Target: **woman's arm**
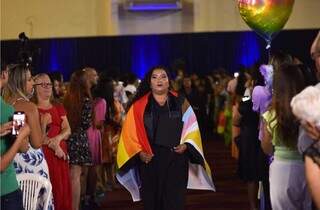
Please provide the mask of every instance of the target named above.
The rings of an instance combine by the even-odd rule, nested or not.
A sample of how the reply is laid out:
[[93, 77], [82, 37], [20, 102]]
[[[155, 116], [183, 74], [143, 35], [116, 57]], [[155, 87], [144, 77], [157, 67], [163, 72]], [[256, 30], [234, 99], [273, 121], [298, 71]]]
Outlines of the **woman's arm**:
[[104, 128], [104, 124], [105, 118], [107, 107], [106, 101], [103, 99], [100, 100], [99, 99], [95, 105], [94, 110], [95, 114], [94, 118], [94, 127], [102, 132]]
[[310, 157], [306, 156], [305, 157], [305, 163], [306, 179], [313, 199], [318, 209], [319, 207], [320, 209], [320, 184], [319, 180], [320, 174], [320, 169], [318, 165], [314, 163], [314, 162]]
[[27, 145], [28, 141], [28, 138], [27, 138], [30, 133], [30, 129], [28, 125], [26, 124], [19, 130], [19, 134], [15, 140], [12, 141], [14, 141], [11, 147], [2, 155], [1, 154], [0, 163], [0, 172], [3, 172], [13, 160], [16, 154], [23, 145]]
[[273, 153], [272, 136], [268, 130], [267, 127], [267, 122], [265, 121], [263, 121], [263, 137], [261, 143], [261, 145], [262, 149], [265, 154], [273, 154]]
[[26, 115], [27, 122], [29, 126], [31, 131], [30, 136], [30, 143], [33, 148], [37, 149], [41, 147], [44, 139], [45, 137], [45, 129], [44, 132], [41, 128], [38, 109], [35, 104], [31, 102], [19, 102], [14, 105], [15, 110], [20, 111], [24, 111]]
[[4, 136], [8, 134], [12, 131], [12, 125], [13, 127], [12, 121], [5, 123], [1, 125], [0, 126], [0, 136]]
[[232, 109], [233, 109], [232, 112], [232, 125], [236, 127], [240, 127], [241, 117], [242, 117], [239, 111], [239, 104], [237, 103], [238, 104], [234, 105]]
[[62, 140], [64, 140], [68, 139], [71, 134], [71, 129], [68, 121], [67, 116], [63, 116], [61, 117], [62, 121], [61, 126], [61, 131], [59, 135], [58, 134], [60, 141]]
[[61, 126], [61, 132], [56, 136], [48, 140], [49, 142], [49, 147], [55, 149], [56, 146], [59, 146], [61, 140], [67, 140], [71, 134], [71, 129], [68, 120], [66, 116], [61, 116], [62, 121]]

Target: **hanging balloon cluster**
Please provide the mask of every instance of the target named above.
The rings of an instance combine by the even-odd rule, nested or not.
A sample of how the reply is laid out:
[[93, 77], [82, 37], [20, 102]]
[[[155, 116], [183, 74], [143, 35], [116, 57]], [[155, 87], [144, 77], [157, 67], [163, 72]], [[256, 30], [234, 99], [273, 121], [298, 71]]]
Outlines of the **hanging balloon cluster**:
[[258, 34], [263, 38], [264, 38], [267, 43], [266, 49], [270, 50], [271, 46], [271, 43], [273, 39], [285, 25], [292, 11], [294, 3], [294, 0], [238, 0], [238, 3], [240, 14], [243, 19], [247, 24], [251, 28]]

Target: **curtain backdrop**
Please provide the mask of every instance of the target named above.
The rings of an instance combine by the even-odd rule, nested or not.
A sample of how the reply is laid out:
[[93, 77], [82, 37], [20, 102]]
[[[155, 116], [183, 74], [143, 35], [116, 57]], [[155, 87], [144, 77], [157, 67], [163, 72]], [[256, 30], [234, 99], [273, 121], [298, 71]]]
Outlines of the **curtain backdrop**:
[[[123, 74], [126, 72], [134, 72], [138, 77], [142, 78], [147, 70], [151, 67], [157, 65], [164, 65], [170, 67], [175, 60], [182, 59], [186, 62], [186, 68], [188, 72], [196, 72], [200, 74], [206, 74], [219, 67], [223, 67], [230, 73], [237, 71], [240, 66], [249, 67], [258, 62], [267, 62], [267, 53], [264, 40], [251, 31], [249, 32], [225, 32], [159, 35], [122, 36], [112, 37], [99, 37], [46, 39], [28, 40], [27, 47], [33, 54], [34, 72], [48, 72], [58, 70], [62, 72], [67, 80], [75, 69], [81, 68], [87, 66], [95, 67], [99, 71], [105, 71], [110, 74], [115, 75]], [[296, 56], [308, 65], [312, 63], [309, 50], [313, 40], [318, 32], [317, 30], [290, 30], [282, 31], [274, 40], [272, 46], [272, 50], [281, 50]], [[10, 41], [1, 41], [1, 57], [8, 62], [16, 62], [21, 43], [17, 40]]]

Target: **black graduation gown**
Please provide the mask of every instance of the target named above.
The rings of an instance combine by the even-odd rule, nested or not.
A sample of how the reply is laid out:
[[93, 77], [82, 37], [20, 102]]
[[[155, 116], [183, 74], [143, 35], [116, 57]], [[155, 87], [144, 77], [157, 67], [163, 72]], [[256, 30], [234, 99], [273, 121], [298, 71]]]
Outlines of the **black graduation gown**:
[[203, 160], [191, 145], [187, 144], [188, 150], [183, 154], [179, 154], [173, 151], [173, 147], [179, 145], [183, 126], [181, 106], [184, 99], [170, 95], [166, 104], [161, 106], [155, 101], [151, 95], [144, 114], [144, 122], [150, 144], [154, 153], [152, 160], [147, 164], [141, 161], [139, 163], [139, 170], [141, 182], [141, 195], [145, 210], [184, 210], [185, 197], [188, 179], [188, 160], [192, 157], [193, 162], [197, 162], [203, 165]]

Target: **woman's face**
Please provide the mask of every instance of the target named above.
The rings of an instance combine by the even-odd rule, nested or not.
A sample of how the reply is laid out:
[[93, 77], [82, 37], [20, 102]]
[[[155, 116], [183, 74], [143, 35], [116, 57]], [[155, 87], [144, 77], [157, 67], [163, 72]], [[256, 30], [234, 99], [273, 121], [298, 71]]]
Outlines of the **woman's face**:
[[183, 84], [184, 88], [191, 88], [192, 86], [192, 82], [190, 78], [189, 77], [185, 77], [183, 80]]
[[248, 88], [253, 88], [253, 83], [252, 78], [249, 74], [245, 73], [246, 79], [245, 87]]
[[54, 80], [53, 83], [53, 87], [55, 91], [56, 94], [59, 95], [61, 94], [61, 86], [60, 81], [56, 80]]
[[169, 88], [169, 79], [167, 74], [165, 70], [161, 69], [156, 69], [152, 72], [151, 79], [151, 89], [153, 93], [159, 94], [163, 94], [168, 92]]
[[33, 93], [33, 89], [34, 81], [32, 77], [31, 72], [28, 70], [26, 74], [26, 80], [27, 78], [26, 85], [26, 90], [27, 94], [32, 95]]
[[35, 86], [38, 100], [49, 100], [52, 95], [52, 84], [50, 79], [47, 75], [43, 75], [35, 80]]

